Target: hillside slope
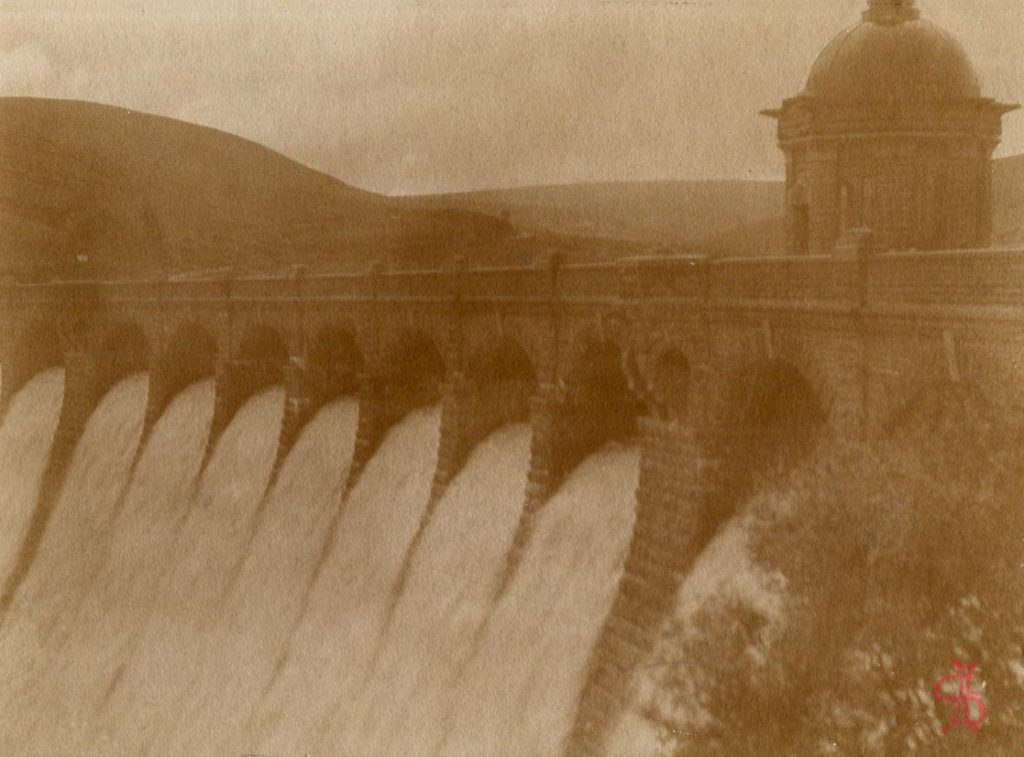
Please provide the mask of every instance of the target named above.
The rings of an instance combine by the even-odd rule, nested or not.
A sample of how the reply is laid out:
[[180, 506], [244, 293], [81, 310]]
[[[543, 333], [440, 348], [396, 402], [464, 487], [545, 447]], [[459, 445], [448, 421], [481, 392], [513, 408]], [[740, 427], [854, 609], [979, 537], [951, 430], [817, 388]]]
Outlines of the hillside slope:
[[[753, 256], [780, 254], [786, 250], [782, 215], [784, 186], [782, 182], [705, 181], [678, 181], [547, 186], [413, 198], [408, 201], [429, 207], [442, 206], [469, 209], [509, 219], [514, 225], [560, 233], [633, 240], [648, 246], [711, 255]], [[997, 160], [993, 163], [994, 196], [993, 239], [994, 244], [1024, 243], [1024, 154]]]
[[407, 201], [429, 207], [446, 206], [473, 210], [505, 218], [517, 226], [583, 236], [632, 240], [654, 246], [664, 246], [678, 251], [695, 249], [706, 239], [717, 237], [734, 229], [769, 220], [778, 214], [783, 202], [783, 184], [779, 182], [725, 181], [658, 181], [542, 186], [414, 198]]
[[[484, 263], [526, 263], [550, 251], [593, 253], [596, 249], [581, 241], [548, 234], [520, 235], [506, 222], [476, 212], [438, 208], [419, 208], [352, 187], [250, 141], [219, 131], [163, 117], [87, 102], [0, 97], [0, 269], [30, 276], [104, 275], [119, 276], [218, 269], [273, 269], [300, 263], [324, 270], [365, 270], [375, 261], [403, 267], [441, 265], [458, 253]], [[599, 245], [598, 254], [617, 255], [616, 245]]]

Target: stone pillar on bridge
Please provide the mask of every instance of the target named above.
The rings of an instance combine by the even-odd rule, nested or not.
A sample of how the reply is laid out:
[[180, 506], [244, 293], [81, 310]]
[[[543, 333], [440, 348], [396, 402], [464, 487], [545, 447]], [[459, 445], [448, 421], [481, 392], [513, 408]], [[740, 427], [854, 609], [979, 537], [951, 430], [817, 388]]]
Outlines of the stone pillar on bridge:
[[305, 359], [301, 357], [291, 356], [284, 371], [285, 403], [277, 451], [271, 477], [271, 484], [276, 480], [285, 459], [298, 438], [301, 431], [326, 400], [314, 387], [307, 368]]
[[351, 491], [366, 465], [375, 453], [389, 428], [411, 411], [433, 403], [437, 398], [438, 386], [429, 380], [408, 385], [393, 385], [381, 378], [368, 373], [362, 373], [359, 378], [359, 414], [354, 451], [344, 490], [346, 495]]
[[68, 466], [76, 446], [91, 415], [108, 389], [128, 372], [128, 367], [107, 362], [108, 357], [83, 347], [75, 346], [68, 349], [64, 357], [65, 375], [63, 400], [57, 428], [41, 483], [36, 506], [13, 568], [0, 595], [0, 617], [6, 612], [34, 559], [61, 491]]
[[214, 410], [205, 452], [203, 468], [209, 460], [221, 436], [236, 414], [247, 400], [262, 390], [277, 383], [280, 378], [281, 366], [259, 360], [235, 359], [224, 359], [219, 361], [216, 369]]
[[717, 455], [697, 434], [693, 426], [681, 421], [647, 417], [640, 419], [641, 464], [634, 529], [617, 594], [592, 651], [575, 718], [565, 751], [569, 755], [603, 755], [605, 739], [624, 703], [631, 674], [653, 647], [657, 632], [673, 607], [682, 579], [718, 526], [725, 483], [720, 473], [726, 446], [717, 444]]
[[530, 400], [532, 434], [530, 463], [524, 507], [513, 541], [506, 569], [500, 587], [502, 593], [517, 569], [538, 512], [564, 481], [565, 477], [587, 456], [612, 439], [627, 437], [635, 431], [637, 406], [631, 398], [623, 397], [616, 401], [606, 397], [591, 397], [568, 394], [556, 386], [546, 384]]
[[461, 469], [475, 445], [501, 426], [527, 418], [532, 386], [528, 381], [513, 381], [494, 383], [478, 383], [457, 372], [441, 386], [442, 404], [437, 466], [432, 484], [430, 501], [433, 506], [440, 499], [448, 485]]

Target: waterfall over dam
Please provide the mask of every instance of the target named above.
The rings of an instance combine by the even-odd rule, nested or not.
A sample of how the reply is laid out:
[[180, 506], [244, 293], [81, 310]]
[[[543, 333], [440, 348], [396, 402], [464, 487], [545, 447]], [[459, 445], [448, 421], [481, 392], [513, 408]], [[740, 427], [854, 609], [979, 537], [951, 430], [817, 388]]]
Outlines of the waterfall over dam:
[[[213, 381], [193, 382], [174, 397], [140, 447], [148, 377], [135, 373], [110, 388], [88, 420], [35, 556], [0, 627], [0, 685], [5, 705], [0, 751], [11, 754], [404, 754], [557, 753], [569, 731], [589, 654], [614, 597], [632, 532], [640, 451], [632, 442], [610, 442], [578, 465], [537, 515], [512, 575], [506, 577], [526, 491], [531, 432], [525, 423], [504, 424], [479, 442], [434, 507], [427, 509], [437, 457], [440, 407], [415, 409], [392, 426], [347, 493], [345, 487], [357, 432], [358, 403], [351, 397], [328, 402], [305, 426], [277, 476], [271, 479], [285, 398], [281, 387], [269, 386], [243, 403], [204, 464], [204, 444], [214, 412]], [[13, 401], [0, 430], [5, 528], [3, 566], [8, 570], [37, 495], [63, 387], [61, 370], [49, 370], [26, 384]]]

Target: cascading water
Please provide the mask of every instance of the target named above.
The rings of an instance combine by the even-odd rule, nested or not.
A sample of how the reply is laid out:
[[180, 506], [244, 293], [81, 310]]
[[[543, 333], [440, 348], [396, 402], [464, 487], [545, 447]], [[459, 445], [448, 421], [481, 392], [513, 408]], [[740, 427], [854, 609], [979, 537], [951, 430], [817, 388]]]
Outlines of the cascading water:
[[169, 754], [240, 754], [246, 747], [245, 722], [273, 673], [275, 661], [283, 654], [309, 588], [321, 554], [338, 517], [342, 501], [342, 490], [353, 451], [359, 404], [353, 399], [344, 399], [322, 408], [301, 433], [265, 504], [259, 528], [235, 580], [224, 599], [217, 626], [206, 647], [196, 651], [193, 667], [202, 672], [166, 724], [161, 740]]
[[[495, 597], [521, 513], [529, 465], [531, 429], [523, 424], [501, 428], [477, 446], [436, 507], [413, 553], [408, 553], [429, 499], [441, 412], [437, 407], [413, 411], [390, 430], [347, 498], [341, 495], [356, 437], [357, 401], [345, 399], [324, 407], [302, 432], [270, 493], [265, 493], [276, 448], [283, 398], [280, 387], [250, 399], [225, 431], [201, 478], [199, 472], [213, 408], [213, 381], [195, 384], [178, 394], [153, 430], [128, 481], [145, 407], [146, 378], [134, 377], [113, 388], [91, 419], [67, 474], [68, 483], [34, 566], [12, 608], [13, 626], [0, 639], [7, 707], [0, 721], [0, 752], [54, 754], [409, 753], [498, 751], [555, 752], [568, 728], [590, 646], [610, 605], [632, 530], [638, 451], [613, 444], [584, 461], [539, 515], [518, 571], [499, 602]], [[25, 386], [24, 398], [40, 393], [37, 406], [59, 405], [55, 371]], [[11, 421], [22, 436], [40, 410], [21, 412], [25, 398], [12, 404]], [[402, 596], [390, 596], [405, 562], [410, 567]]]
[[519, 569], [488, 623], [482, 647], [470, 663], [458, 687], [441, 750], [445, 754], [556, 754], [570, 727], [588, 655], [613, 600], [629, 544], [635, 513], [635, 493], [639, 471], [639, 449], [612, 444], [583, 461], [541, 512]]
[[[67, 725], [78, 721], [88, 726], [116, 678], [118, 669], [143, 627], [161, 578], [173, 560], [172, 548], [187, 510], [189, 492], [198, 475], [213, 409], [214, 389], [212, 379], [187, 387], [172, 402], [154, 428], [138, 460], [118, 521], [112, 533], [108, 558], [89, 587], [67, 643], [56, 657], [46, 685], [61, 692], [71, 717], [47, 727], [45, 742], [54, 750], [66, 750], [87, 737], [87, 733], [68, 733]], [[84, 746], [74, 751], [89, 752]]]
[[[702, 609], [712, 602], [733, 601], [756, 609], [776, 621], [782, 611], [780, 604], [785, 591], [780, 576], [767, 574], [751, 553], [750, 541], [756, 518], [748, 514], [735, 516], [725, 523], [708, 543], [678, 588], [670, 619], [666, 619], [666, 625], [679, 624], [690, 629]], [[649, 711], [672, 711], [673, 703], [663, 701], [666, 686], [660, 679], [664, 672], [660, 667], [641, 667], [633, 673], [633, 680], [626, 707], [611, 732], [607, 748], [610, 755], [655, 754], [665, 751], [665, 746], [659, 742], [659, 733], [646, 715]], [[707, 717], [700, 707], [699, 680], [695, 688], [691, 709], [678, 715], [682, 723], [701, 724]], [[670, 647], [663, 653], [661, 659], [672, 656]]]
[[334, 713], [348, 712], [366, 677], [386, 614], [389, 596], [428, 500], [436, 456], [440, 409], [435, 407], [412, 412], [391, 429], [348, 497], [298, 627], [275, 680], [251, 725], [258, 743], [244, 746], [248, 750], [272, 753], [331, 751], [330, 745], [319, 745]]
[[473, 639], [490, 610], [523, 503], [529, 462], [530, 430], [526, 424], [503, 428], [478, 445], [439, 503], [413, 557], [410, 578], [396, 608], [392, 625], [383, 641], [383, 652], [369, 683], [358, 700], [354, 718], [336, 721], [329, 742], [342, 745], [352, 753], [412, 754], [439, 740], [445, 704], [454, 693], [458, 672], [470, 655]]
[[0, 585], [5, 580], [13, 566], [32, 515], [59, 418], [63, 393], [64, 369], [56, 368], [40, 374], [26, 384], [12, 400], [0, 429]]
[[25, 745], [47, 735], [55, 723], [70, 722], [61, 686], [55, 688], [44, 684], [46, 665], [61, 657], [70, 628], [69, 623], [108, 552], [116, 512], [123, 495], [142, 428], [149, 380], [144, 374], [127, 378], [110, 390], [88, 422], [66, 472], [63, 488], [34, 560], [0, 629], [0, 685], [6, 710], [0, 751], [10, 754], [25, 753]]
[[249, 399], [223, 433], [189, 505], [188, 513], [171, 550], [171, 562], [150, 599], [147, 619], [117, 681], [99, 713], [99, 743], [111, 744], [118, 751], [137, 753], [149, 748], [163, 754], [165, 748], [156, 737], [186, 697], [196, 675], [196, 655], [217, 626], [225, 582], [233, 567], [242, 561], [252, 539], [252, 521], [270, 477], [282, 414], [283, 390], [277, 386]]

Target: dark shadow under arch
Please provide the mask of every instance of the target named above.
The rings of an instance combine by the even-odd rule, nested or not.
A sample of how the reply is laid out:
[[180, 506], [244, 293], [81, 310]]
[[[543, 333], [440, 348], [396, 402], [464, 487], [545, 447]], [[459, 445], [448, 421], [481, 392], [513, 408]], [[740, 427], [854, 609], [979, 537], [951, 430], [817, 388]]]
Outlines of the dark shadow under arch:
[[288, 351], [284, 340], [276, 330], [264, 324], [255, 324], [248, 327], [244, 333], [233, 362], [245, 366], [250, 370], [259, 374], [263, 383], [259, 388], [277, 383], [282, 383], [284, 379], [284, 367], [288, 359]]
[[190, 323], [181, 326], [173, 333], [165, 348], [155, 361], [150, 378], [149, 397], [143, 437], [146, 438], [166, 408], [177, 394], [191, 384], [215, 376], [218, 350], [216, 340], [207, 329], [197, 323]]
[[561, 418], [558, 424], [560, 459], [556, 461], [558, 477], [564, 476], [585, 457], [609, 441], [632, 436], [636, 431], [638, 418], [644, 410], [644, 405], [631, 391], [623, 366], [623, 355], [618, 345], [611, 341], [587, 340], [579, 348], [564, 380], [564, 395], [560, 410]]
[[167, 348], [159, 359], [158, 369], [161, 374], [167, 377], [171, 396], [190, 384], [215, 375], [218, 350], [216, 339], [202, 326], [195, 322], [181, 327], [174, 333]]
[[515, 340], [509, 337], [499, 337], [489, 341], [478, 349], [473, 351], [467, 362], [465, 376], [476, 383], [501, 383], [510, 381], [536, 383], [536, 371], [524, 348]]
[[810, 383], [797, 368], [787, 362], [775, 360], [764, 364], [754, 373], [743, 411], [743, 422], [755, 431], [776, 432], [786, 430], [796, 432], [819, 425], [824, 422], [825, 416], [819, 399]]
[[23, 329], [14, 342], [5, 358], [0, 377], [0, 416], [13, 396], [36, 375], [51, 368], [63, 366], [64, 358], [57, 320], [38, 320]]
[[96, 344], [94, 357], [98, 380], [98, 389], [102, 393], [127, 376], [149, 370], [151, 354], [151, 347], [144, 331], [138, 324], [130, 321], [120, 321], [109, 324], [102, 330]]
[[446, 366], [441, 352], [430, 337], [420, 331], [410, 331], [402, 334], [391, 343], [374, 378], [387, 394], [394, 406], [403, 408], [405, 412], [418, 407], [436, 402], [440, 395], [440, 386], [446, 375]]
[[358, 378], [364, 367], [364, 358], [351, 331], [342, 326], [332, 326], [323, 329], [315, 336], [310, 345], [307, 357], [307, 376], [311, 392], [315, 397], [318, 405], [335, 398], [354, 393], [358, 387]]
[[733, 403], [726, 408], [724, 420], [711, 443], [712, 457], [722, 462], [709, 488], [715, 495], [706, 508], [712, 529], [735, 512], [738, 506], [764, 482], [779, 480], [820, 441], [826, 428], [826, 417], [820, 400], [807, 378], [792, 364], [779, 360], [772, 360], [758, 365], [741, 377], [735, 387]]

